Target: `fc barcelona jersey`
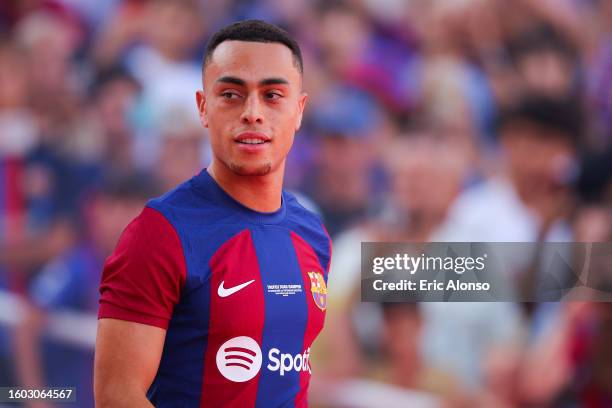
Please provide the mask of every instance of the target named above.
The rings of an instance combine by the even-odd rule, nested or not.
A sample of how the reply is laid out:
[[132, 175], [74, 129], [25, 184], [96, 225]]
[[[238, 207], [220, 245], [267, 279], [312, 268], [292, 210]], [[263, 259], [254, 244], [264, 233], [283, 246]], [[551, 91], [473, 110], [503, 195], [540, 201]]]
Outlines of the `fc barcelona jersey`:
[[114, 252], [105, 264], [102, 278], [99, 317], [126, 320], [160, 327], [167, 330], [160, 366], [147, 396], [157, 408], [178, 407], [306, 407], [308, 386], [312, 369], [309, 358], [311, 344], [323, 327], [327, 301], [326, 285], [331, 253], [331, 241], [319, 218], [301, 206], [291, 194], [283, 191], [281, 209], [270, 213], [256, 212], [242, 205], [221, 189], [207, 171], [203, 172], [161, 197], [149, 201], [140, 215], [126, 228]]

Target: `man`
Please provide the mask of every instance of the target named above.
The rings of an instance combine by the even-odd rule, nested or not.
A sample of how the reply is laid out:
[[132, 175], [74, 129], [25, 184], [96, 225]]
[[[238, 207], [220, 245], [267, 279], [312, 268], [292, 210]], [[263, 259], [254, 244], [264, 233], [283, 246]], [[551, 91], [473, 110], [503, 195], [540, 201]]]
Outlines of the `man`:
[[223, 28], [211, 38], [204, 57], [204, 89], [195, 94], [202, 124], [209, 129], [213, 158], [210, 167], [165, 195], [150, 201], [141, 214], [127, 227], [113, 255], [108, 260], [102, 277], [94, 388], [97, 407], [307, 407], [307, 389], [311, 371], [308, 359], [311, 344], [323, 326], [326, 304], [326, 282], [332, 245], [319, 219], [299, 205], [293, 196], [282, 191], [285, 160], [301, 120], [307, 96], [302, 91], [302, 60], [299, 46], [283, 31], [262, 21], [245, 21]]
[[[89, 348], [83, 348], [81, 344], [73, 344], [48, 337], [45, 329], [52, 324], [51, 314], [58, 312], [91, 313], [98, 309], [98, 291], [102, 266], [105, 257], [111, 253], [122, 231], [131, 219], [137, 215], [148, 198], [152, 196], [153, 186], [130, 174], [104, 177], [102, 184], [88, 195], [84, 205], [83, 223], [85, 230], [82, 239], [43, 266], [33, 279], [28, 290], [30, 302], [14, 332], [14, 358], [20, 386], [30, 388], [68, 384], [76, 387], [79, 407], [93, 406], [92, 374], [93, 354]], [[32, 405], [37, 408], [51, 406], [41, 403]]]
[[573, 186], [577, 173], [577, 155], [580, 145], [582, 121], [579, 108], [571, 101], [532, 94], [528, 94], [500, 113], [498, 131], [500, 139], [500, 167], [497, 175], [467, 191], [459, 198], [451, 210], [448, 221], [436, 238], [440, 240], [468, 241], [477, 240], [493, 242], [571, 241], [571, 233], [566, 221], [573, 202]]
[[[453, 242], [571, 242], [574, 238], [568, 221], [573, 205], [573, 184], [576, 176], [577, 154], [580, 144], [582, 122], [580, 112], [571, 101], [533, 94], [526, 94], [502, 111], [498, 119], [498, 130], [500, 145], [499, 167], [494, 175], [483, 182], [465, 190], [452, 205], [446, 220], [432, 236], [432, 241]], [[469, 302], [459, 303], [446, 303], [430, 302], [422, 306], [425, 318], [424, 335], [424, 353], [429, 363], [454, 373], [473, 389], [484, 382], [493, 381], [493, 392], [504, 404], [517, 405], [511, 399], [517, 396], [508, 386], [517, 372], [518, 356], [517, 351], [524, 347], [521, 337], [523, 317], [519, 306], [533, 307], [532, 303], [491, 302], [486, 304]], [[515, 256], [507, 260], [501, 278], [509, 280], [508, 285], [517, 290], [530, 287], [546, 276], [542, 267], [550, 258], [545, 251], [538, 251], [532, 258]], [[546, 327], [546, 323], [558, 318], [558, 303], [544, 302], [537, 307], [530, 331], [530, 342], [537, 338]], [[486, 331], [478, 330], [465, 330], [466, 327], [487, 327]], [[445, 333], [454, 333], [451, 339]]]

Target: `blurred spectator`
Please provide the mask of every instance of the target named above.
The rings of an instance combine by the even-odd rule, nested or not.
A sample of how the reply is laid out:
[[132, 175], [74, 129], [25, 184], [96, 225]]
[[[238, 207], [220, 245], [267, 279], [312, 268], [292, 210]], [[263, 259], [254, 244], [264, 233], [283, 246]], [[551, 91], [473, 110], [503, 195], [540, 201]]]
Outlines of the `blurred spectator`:
[[570, 380], [559, 393], [555, 404], [566, 406], [573, 404], [585, 406], [606, 406], [612, 404], [612, 360], [611, 349], [609, 345], [612, 340], [612, 309], [610, 303], [594, 303], [591, 312], [583, 317], [582, 321], [576, 321], [569, 339], [569, 356], [572, 372]]
[[426, 242], [445, 219], [449, 209], [461, 191], [468, 178], [471, 161], [471, 141], [461, 134], [457, 134], [451, 129], [425, 122], [419, 125], [417, 121], [417, 125], [410, 125], [386, 147], [385, 154], [387, 169], [390, 179], [390, 198], [385, 202], [386, 208], [382, 215], [382, 220], [386, 223], [388, 239], [400, 242]]
[[588, 97], [587, 103], [588, 109], [591, 113], [590, 118], [592, 122], [590, 126], [596, 137], [594, 144], [596, 148], [602, 148], [610, 147], [612, 131], [612, 95], [610, 91], [612, 86], [612, 42], [612, 5], [609, 1], [598, 1], [589, 15], [589, 19], [592, 23], [591, 27], [592, 33], [591, 47], [586, 54], [588, 65], [585, 67]]
[[[469, 173], [471, 158], [471, 142], [445, 128], [441, 128], [428, 121], [418, 121], [404, 129], [401, 134], [391, 139], [383, 150], [386, 171], [389, 176], [390, 190], [378, 215], [337, 236], [332, 266], [334, 273], [330, 275], [330, 288], [336, 296], [330, 296], [331, 302], [335, 298], [341, 302], [345, 301], [358, 282], [359, 274], [359, 258], [354, 256], [354, 247], [363, 241], [416, 242], [428, 242], [446, 218], [448, 211], [460, 193]], [[437, 188], [429, 188], [433, 184]]]
[[510, 43], [510, 51], [517, 71], [525, 87], [524, 92], [541, 94], [554, 98], [563, 98], [574, 96], [579, 89], [578, 84], [578, 68], [577, 51], [569, 41], [550, 27], [542, 26], [521, 33]]
[[141, 89], [140, 83], [122, 67], [116, 66], [98, 72], [90, 87], [91, 101], [91, 106], [83, 124], [80, 150], [83, 152], [83, 159], [95, 167], [95, 171], [111, 169], [119, 173], [127, 173], [135, 171], [138, 164], [134, 143], [135, 132], [134, 128], [135, 116]]
[[[7, 43], [0, 45], [0, 127], [0, 210], [0, 270], [29, 272], [68, 245], [72, 236], [70, 226], [49, 214], [57, 210], [59, 203], [51, 204], [47, 199], [52, 198], [59, 199], [62, 186], [50, 173], [56, 170], [55, 175], [60, 173], [59, 167], [49, 170], [54, 165], [48, 160], [42, 160], [39, 149], [41, 136], [40, 121], [29, 107], [31, 78], [27, 54], [14, 44]], [[19, 287], [21, 283], [14, 281], [21, 278], [11, 278], [9, 285]], [[44, 167], [41, 165], [43, 161], [50, 166]]]
[[106, 66], [120, 58], [124, 60], [131, 73], [142, 84], [143, 92], [138, 120], [138, 124], [146, 134], [140, 136], [150, 141], [152, 135], [159, 131], [159, 126], [163, 125], [161, 118], [169, 111], [180, 109], [190, 112], [194, 118], [198, 118], [195, 103], [194, 91], [202, 87], [200, 60], [194, 57], [201, 47], [203, 42], [204, 27], [199, 2], [192, 0], [184, 0], [173, 2], [158, 0], [152, 0], [142, 4], [130, 2], [121, 7], [110, 21], [97, 46], [97, 61], [102, 67]]
[[490, 242], [503, 241], [530, 242], [540, 239], [568, 241], [572, 237], [567, 221], [573, 200], [573, 187], [577, 178], [577, 152], [582, 130], [580, 111], [569, 101], [536, 96], [527, 96], [503, 112], [499, 120], [499, 131], [502, 150], [497, 175], [490, 180], [465, 192], [453, 208], [448, 222], [443, 228], [438, 238], [457, 241], [481, 240]]
[[383, 324], [381, 334], [383, 361], [379, 368], [376, 364], [370, 372], [384, 381], [397, 386], [414, 390], [423, 391], [440, 397], [445, 406], [452, 407], [467, 406], [466, 396], [462, 394], [460, 385], [453, 377], [426, 364], [422, 358], [421, 346], [423, 325], [422, 318], [418, 305], [414, 303], [382, 303], [382, 310]]
[[208, 161], [209, 154], [208, 145], [205, 141], [199, 120], [194, 120], [189, 114], [181, 110], [175, 110], [166, 114], [162, 119], [160, 147], [155, 168], [153, 172], [162, 192], [170, 190], [186, 180], [192, 177], [202, 169]]
[[16, 363], [21, 385], [31, 387], [75, 385], [80, 406], [93, 406], [92, 382], [93, 362], [93, 352], [89, 349], [71, 345], [48, 338], [45, 333], [47, 315], [55, 311], [66, 311], [95, 313], [98, 306], [98, 290], [102, 266], [106, 256], [112, 252], [121, 232], [138, 213], [146, 201], [153, 193], [147, 181], [135, 176], [124, 177], [107, 181], [104, 187], [90, 199], [86, 212], [87, 235], [82, 242], [76, 244], [45, 265], [30, 286], [31, 305], [15, 333]]
[[[403, 130], [403, 134], [394, 137], [384, 150], [385, 164], [390, 177], [390, 193], [379, 216], [346, 231], [336, 237], [329, 281], [330, 299], [327, 318], [328, 324], [321, 340], [322, 355], [326, 358], [323, 364], [326, 372], [335, 376], [355, 376], [367, 369], [362, 350], [371, 350], [377, 348], [380, 341], [378, 334], [380, 322], [371, 306], [355, 304], [360, 274], [360, 258], [355, 255], [355, 250], [363, 241], [398, 242], [427, 242], [445, 219], [449, 209], [458, 195], [468, 175], [470, 159], [470, 141], [444, 128], [440, 128], [427, 121], [418, 121]], [[367, 318], [357, 318], [357, 316], [370, 316]]]
[[67, 149], [70, 143], [71, 129], [80, 112], [78, 107], [85, 83], [79, 79], [80, 67], [72, 61], [83, 38], [73, 21], [59, 14], [43, 11], [38, 11], [23, 18], [15, 28], [15, 43], [24, 50], [27, 59], [28, 87], [28, 99], [30, 107], [36, 116], [42, 138], [47, 142], [57, 145], [58, 150]]
[[367, 16], [349, 2], [336, 1], [328, 2], [324, 1], [318, 3], [317, 16], [321, 25], [321, 33], [318, 37], [323, 59], [331, 73], [349, 84], [374, 96], [380, 105], [397, 114], [415, 106], [418, 95], [411, 82], [409, 75], [413, 69], [415, 55], [402, 39], [388, 33], [379, 32], [378, 27], [368, 22]]
[[378, 139], [384, 140], [384, 134], [376, 134], [381, 121], [381, 117], [377, 107], [367, 95], [350, 88], [336, 88], [328, 92], [321, 98], [319, 106], [313, 110], [313, 125], [319, 137], [319, 153], [306, 188], [313, 198], [319, 205], [326, 221], [326, 227], [332, 236], [341, 230], [363, 219], [372, 203], [371, 196], [375, 174], [375, 162], [374, 147]]
[[77, 186], [78, 171], [72, 167], [72, 157], [75, 152], [71, 147], [73, 139], [72, 127], [76, 122], [79, 111], [78, 104], [83, 83], [75, 80], [77, 69], [71, 62], [81, 39], [74, 21], [64, 14], [47, 11], [36, 11], [22, 17], [14, 28], [14, 61], [23, 66], [10, 77], [5, 79], [13, 85], [5, 87], [7, 99], [12, 97], [12, 106], [4, 106], [2, 116], [23, 112], [14, 118], [12, 127], [3, 126], [3, 130], [11, 133], [2, 139], [8, 143], [6, 147], [16, 146], [12, 141], [19, 140], [20, 152], [11, 159], [7, 157], [7, 164], [12, 172], [12, 181], [18, 181], [19, 187], [8, 191], [14, 206], [20, 206], [21, 233], [6, 240], [0, 239], [0, 263], [22, 272], [30, 272], [66, 248], [74, 238], [74, 219], [71, 213], [76, 207], [81, 186]]
[[[612, 339], [612, 316], [610, 302], [590, 303], [576, 302], [564, 305], [557, 322], [549, 328], [524, 361], [522, 372], [523, 381], [519, 383], [524, 401], [533, 404], [547, 403], [553, 401], [554, 406], [582, 406], [589, 407], [608, 406], [612, 401], [612, 385], [609, 380], [612, 368], [609, 343]], [[610, 173], [606, 171], [602, 177], [600, 187], [590, 191], [588, 205], [581, 209], [575, 219], [576, 242], [585, 242], [608, 243], [612, 238], [612, 214], [610, 210], [610, 197], [606, 195], [612, 180]], [[597, 272], [592, 276], [597, 279], [597, 283], [590, 282], [603, 291], [611, 287], [612, 277], [609, 260], [603, 258], [603, 264], [591, 265]], [[548, 366], [557, 373], [553, 376], [543, 375], [542, 366]]]
[[1, 176], [0, 193], [0, 241], [16, 239], [23, 231], [25, 220], [23, 205], [23, 195], [20, 180], [25, 157], [37, 142], [38, 136], [37, 125], [31, 112], [27, 109], [28, 93], [28, 78], [26, 70], [27, 65], [24, 55], [13, 45], [9, 42], [0, 44], [0, 172]]
[[[433, 238], [440, 241], [519, 242], [572, 241], [572, 234], [569, 219], [574, 201], [573, 185], [576, 177], [577, 147], [580, 141], [581, 129], [580, 114], [571, 103], [538, 96], [528, 96], [501, 114], [499, 125], [502, 159], [498, 174], [489, 180], [466, 191], [455, 203], [447, 220]], [[513, 351], [520, 339], [520, 314], [511, 304], [497, 303], [489, 305], [465, 303], [453, 308], [451, 304], [429, 303], [424, 306], [432, 324], [427, 328], [426, 352], [433, 361], [453, 366], [475, 385], [483, 379], [484, 367], [485, 357], [502, 359], [496, 367], [499, 373], [487, 372], [488, 376], [496, 376], [503, 372], [506, 377], [499, 384], [510, 381], [517, 369], [518, 359], [514, 352], [498, 354], [505, 347]], [[512, 282], [530, 288], [536, 278], [542, 255], [538, 252], [533, 259], [523, 259], [512, 262], [513, 270], [507, 271]], [[443, 341], [443, 333], [454, 332], [461, 327], [477, 327], [486, 323], [486, 334], [477, 330], [462, 330], [450, 341]], [[551, 315], [542, 320], [549, 321], [556, 312], [555, 308], [542, 308], [538, 312]], [[512, 397], [512, 391], [501, 390], [502, 398]], [[464, 346], [463, 353], [455, 353], [459, 344]]]

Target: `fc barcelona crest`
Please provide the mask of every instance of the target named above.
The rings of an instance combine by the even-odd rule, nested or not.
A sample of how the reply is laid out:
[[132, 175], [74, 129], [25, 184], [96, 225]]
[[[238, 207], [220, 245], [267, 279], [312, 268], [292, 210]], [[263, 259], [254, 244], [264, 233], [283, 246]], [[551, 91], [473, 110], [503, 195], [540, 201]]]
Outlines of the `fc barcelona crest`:
[[323, 311], [326, 309], [327, 303], [327, 290], [325, 281], [322, 274], [319, 272], [312, 271], [308, 273], [311, 284], [311, 290], [315, 304]]

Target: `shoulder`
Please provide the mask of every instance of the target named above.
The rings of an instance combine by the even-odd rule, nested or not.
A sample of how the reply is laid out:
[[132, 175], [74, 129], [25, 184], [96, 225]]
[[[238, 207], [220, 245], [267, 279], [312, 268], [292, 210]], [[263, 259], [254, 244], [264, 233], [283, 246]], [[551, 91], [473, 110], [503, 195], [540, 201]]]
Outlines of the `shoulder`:
[[287, 223], [290, 230], [316, 251], [326, 272], [328, 270], [332, 251], [332, 241], [325, 227], [321, 216], [315, 212], [305, 207], [294, 194], [284, 191], [283, 196], [286, 201], [287, 209]]
[[181, 242], [175, 229], [161, 212], [151, 207], [147, 206], [124, 230], [114, 251], [105, 263], [100, 288], [100, 302], [99, 317], [125, 320], [167, 328], [173, 308], [180, 298], [180, 293], [186, 279], [186, 264]]
[[129, 223], [125, 229], [121, 237], [120, 242], [130, 241], [128, 243], [137, 243], [144, 240], [148, 237], [154, 236], [161, 237], [171, 237], [177, 233], [174, 228], [163, 213], [157, 208], [147, 204], [143, 209], [140, 214]]
[[119, 259], [129, 259], [136, 264], [150, 264], [160, 257], [179, 259], [183, 259], [181, 244], [178, 234], [175, 228], [161, 212], [151, 206], [146, 206], [138, 216], [130, 222], [123, 232], [113, 253], [107, 261], [107, 265]]
[[443, 241], [460, 241], [483, 240], [491, 241], [508, 240], [529, 240], [530, 226], [532, 219], [530, 214], [520, 202], [514, 191], [507, 181], [494, 178], [469, 188], [460, 195], [449, 211], [447, 219], [435, 235], [435, 239]]
[[[293, 193], [284, 191], [283, 196], [286, 201], [287, 209], [287, 219], [289, 223], [301, 230], [308, 230], [322, 235], [327, 238], [328, 234], [321, 215], [316, 212], [316, 208], [309, 205], [310, 201], [306, 199], [307, 201], [301, 198], [300, 199]], [[307, 204], [310, 208], [306, 208]]]
[[175, 209], [187, 208], [199, 206], [206, 202], [206, 197], [196, 190], [192, 183], [192, 179], [189, 179], [163, 194], [155, 198], [150, 199], [147, 203], [147, 207], [152, 208], [162, 213], [166, 212], [174, 208]]
[[283, 190], [283, 196], [287, 209], [288, 218], [292, 220], [298, 219], [305, 220], [308, 222], [316, 224], [322, 224], [322, 218], [318, 212], [318, 208], [311, 199], [298, 193], [285, 190]]

